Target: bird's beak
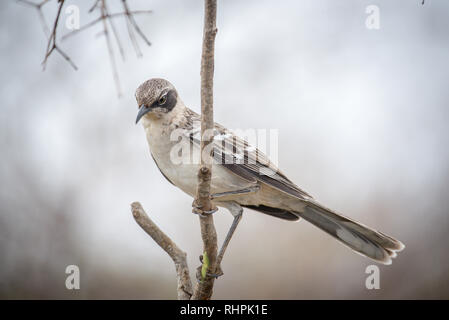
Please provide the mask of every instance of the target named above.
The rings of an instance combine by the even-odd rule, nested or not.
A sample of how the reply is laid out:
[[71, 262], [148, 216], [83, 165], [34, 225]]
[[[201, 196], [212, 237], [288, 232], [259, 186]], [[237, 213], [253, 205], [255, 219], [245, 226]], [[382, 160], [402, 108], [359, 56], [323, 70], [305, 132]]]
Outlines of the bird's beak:
[[142, 104], [139, 108], [139, 109], [136, 120], [136, 125], [142, 117], [147, 113], [151, 111], [153, 109], [150, 107], [146, 107], [146, 106]]

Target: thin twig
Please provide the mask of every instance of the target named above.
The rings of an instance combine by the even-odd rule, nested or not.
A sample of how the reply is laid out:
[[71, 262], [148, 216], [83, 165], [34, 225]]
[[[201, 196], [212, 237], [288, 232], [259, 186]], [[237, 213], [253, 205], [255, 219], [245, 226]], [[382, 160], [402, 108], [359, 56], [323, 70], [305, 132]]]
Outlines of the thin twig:
[[52, 31], [48, 40], [47, 48], [46, 52], [45, 57], [42, 63], [43, 69], [45, 70], [48, 58], [54, 50], [61, 54], [66, 61], [76, 70], [78, 69], [77, 67], [66, 53], [61, 49], [57, 46], [56, 42], [57, 28], [63, 5], [64, 5], [65, 0], [59, 0], [59, 5], [56, 18], [55, 19]]
[[77, 66], [75, 65], [68, 55], [57, 46], [55, 44], [54, 50], [56, 50], [70, 65], [76, 70], [78, 70]]
[[217, 32], [216, 23], [216, 14], [217, 4], [216, 0], [205, 0], [205, 9], [201, 69], [201, 165], [198, 174], [198, 187], [195, 202], [195, 206], [199, 208], [200, 223], [204, 249], [203, 251], [207, 256], [209, 261], [206, 276], [199, 281], [195, 287], [194, 293], [191, 299], [210, 299], [213, 293], [214, 277], [209, 274], [217, 274], [217, 237], [212, 214], [202, 214], [206, 211], [211, 211], [215, 209], [210, 199], [210, 185], [212, 172], [211, 157], [208, 146], [212, 143], [214, 126], [213, 115], [213, 85], [214, 63], [214, 53], [215, 37]]
[[103, 24], [104, 34], [105, 36], [109, 54], [111, 66], [113, 74], [114, 82], [115, 82], [118, 96], [121, 97], [121, 87], [116, 64], [114, 52], [109, 34], [106, 18], [108, 14], [107, 9], [105, 4], [105, 0], [101, 0], [101, 4], [100, 6], [102, 19], [101, 20]]
[[46, 51], [44, 59], [42, 63], [43, 68], [45, 71], [47, 61], [49, 57], [52, 53], [54, 51], [58, 52], [75, 70], [79, 69], [77, 67], [68, 55], [57, 45], [56, 40], [57, 28], [63, 5], [64, 5], [64, 0], [59, 0], [59, 5], [57, 13], [51, 33], [48, 27], [43, 14], [42, 9], [43, 6], [51, 0], [44, 0], [38, 3], [36, 3], [26, 0], [17, 0], [18, 3], [22, 3], [33, 7], [37, 9], [39, 18], [44, 32], [48, 39]]
[[[119, 36], [114, 24], [113, 20], [108, 17], [105, 19], [107, 19], [110, 25], [114, 36], [121, 56], [123, 61], [125, 60], [125, 56], [123, 48], [120, 41]], [[105, 0], [103, 2], [105, 9], [105, 11], [108, 12], [108, 11]]]
[[100, 0], [95, 0], [94, 4], [93, 5], [88, 11], [88, 13], [91, 13], [92, 12], [98, 7]]
[[134, 218], [139, 225], [147, 234], [151, 236], [156, 243], [169, 255], [174, 262], [177, 274], [177, 292], [179, 300], [189, 300], [192, 295], [192, 286], [186, 258], [186, 253], [179, 248], [147, 215], [139, 202], [133, 202], [131, 206], [132, 213]]
[[41, 9], [41, 7], [37, 7], [38, 9], [38, 14], [42, 27], [43, 30], [46, 37], [49, 37], [50, 31], [46, 22], [45, 18]]
[[[128, 6], [126, 0], [122, 0], [122, 4], [124, 12], [114, 13], [109, 13], [105, 0], [95, 0], [88, 11], [90, 13], [99, 8], [101, 16], [83, 26], [64, 35], [61, 39], [64, 40], [71, 36], [76, 34], [93, 26], [100, 22], [103, 24], [103, 31], [100, 35], [105, 35], [113, 76], [118, 96], [121, 97], [121, 86], [114, 53], [114, 50], [109, 31], [109, 26], [112, 31], [114, 37], [122, 59], [125, 60], [125, 53], [114, 22], [112, 18], [119, 17], [125, 17], [127, 26], [127, 31], [137, 56], [140, 57], [142, 56], [134, 31], [149, 45], [151, 44], [139, 27], [134, 18], [135, 14], [147, 14], [153, 12], [150, 10], [139, 10], [131, 11]], [[51, 0], [43, 0], [39, 2], [33, 2], [29, 0], [15, 0], [19, 3], [36, 8], [44, 31], [48, 39], [45, 56], [42, 64], [45, 71], [47, 62], [51, 54], [55, 51], [59, 53], [76, 71], [77, 67], [68, 55], [61, 49], [57, 43], [57, 29], [62, 10], [65, 0], [57, 0], [58, 5], [58, 9], [56, 17], [54, 21], [52, 30], [49, 29], [42, 11], [42, 6]]]
[[151, 45], [150, 41], [149, 41], [141, 30], [134, 18], [134, 16], [129, 9], [126, 0], [122, 0], [122, 3], [128, 20], [134, 28], [136, 31], [146, 43], [148, 46], [152, 46]]
[[[106, 14], [105, 17], [101, 16], [94, 20], [81, 27], [78, 29], [72, 31], [64, 35], [63, 35], [61, 39], [63, 40], [89, 28], [100, 22], [105, 18], [109, 18], [107, 19], [129, 15], [125, 12], [120, 12], [118, 13]], [[136, 10], [134, 11], [130, 11], [129, 14], [134, 15], [135, 14], [148, 14], [153, 12], [150, 10]]]
[[126, 22], [128, 34], [131, 41], [133, 45], [135, 51], [138, 58], [142, 57], [142, 54], [136, 38], [133, 31], [132, 24], [129, 18], [130, 12], [128, 7], [126, 1], [122, 1], [122, 4], [125, 11], [125, 13], [127, 16]]
[[128, 19], [127, 18], [126, 23], [127, 29], [129, 37], [136, 53], [137, 58], [141, 58], [142, 57], [142, 53], [139, 46], [136, 38], [133, 31], [132, 26]]

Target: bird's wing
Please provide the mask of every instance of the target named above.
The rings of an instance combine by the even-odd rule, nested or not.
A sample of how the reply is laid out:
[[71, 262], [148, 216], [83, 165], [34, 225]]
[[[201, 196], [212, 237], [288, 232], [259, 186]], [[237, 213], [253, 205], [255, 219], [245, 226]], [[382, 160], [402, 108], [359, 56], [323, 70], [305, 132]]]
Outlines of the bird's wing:
[[[213, 151], [214, 160], [235, 174], [249, 181], [264, 183], [279, 190], [304, 200], [312, 198], [309, 194], [302, 190], [286, 177], [269, 159], [266, 155], [243, 139], [234, 134], [229, 130], [215, 122], [214, 132]], [[189, 125], [188, 137], [193, 144], [200, 145], [200, 116], [189, 109], [188, 119]]]

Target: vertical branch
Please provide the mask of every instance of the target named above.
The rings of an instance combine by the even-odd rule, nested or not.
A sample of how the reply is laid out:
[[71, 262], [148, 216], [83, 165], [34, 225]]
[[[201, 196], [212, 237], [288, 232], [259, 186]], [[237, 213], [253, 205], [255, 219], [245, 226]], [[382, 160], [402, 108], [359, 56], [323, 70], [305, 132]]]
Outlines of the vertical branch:
[[214, 55], [215, 37], [217, 32], [216, 23], [216, 14], [217, 4], [216, 0], [205, 0], [205, 10], [201, 67], [201, 164], [198, 175], [198, 188], [195, 202], [200, 218], [201, 232], [204, 248], [204, 253], [207, 257], [208, 262], [206, 275], [197, 284], [192, 299], [210, 299], [213, 290], [214, 278], [208, 275], [216, 272], [217, 242], [217, 237], [212, 214], [204, 214], [208, 211], [210, 212], [215, 209], [210, 199], [210, 190], [212, 162], [209, 145], [213, 142], [213, 130], [214, 126], [213, 113], [213, 86], [214, 64]]

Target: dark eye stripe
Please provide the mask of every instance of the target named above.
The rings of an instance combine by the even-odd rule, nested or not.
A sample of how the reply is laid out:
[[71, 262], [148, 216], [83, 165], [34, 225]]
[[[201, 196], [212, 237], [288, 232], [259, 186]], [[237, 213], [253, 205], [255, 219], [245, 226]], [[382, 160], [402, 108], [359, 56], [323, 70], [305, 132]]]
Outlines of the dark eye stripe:
[[169, 111], [170, 111], [174, 108], [177, 103], [177, 94], [175, 90], [171, 90], [167, 93], [166, 97], [166, 101], [164, 105], [165, 108]]
[[[177, 94], [175, 90], [171, 90], [167, 92], [167, 93], [163, 95], [157, 100], [153, 103], [153, 108], [163, 108], [167, 110], [167, 111], [171, 111], [176, 105], [177, 101]], [[161, 103], [161, 99], [164, 98], [165, 96], [165, 101]]]

